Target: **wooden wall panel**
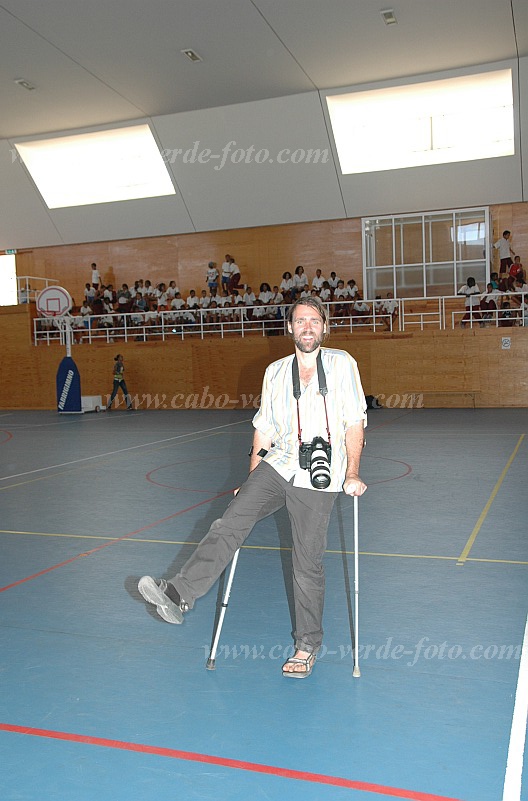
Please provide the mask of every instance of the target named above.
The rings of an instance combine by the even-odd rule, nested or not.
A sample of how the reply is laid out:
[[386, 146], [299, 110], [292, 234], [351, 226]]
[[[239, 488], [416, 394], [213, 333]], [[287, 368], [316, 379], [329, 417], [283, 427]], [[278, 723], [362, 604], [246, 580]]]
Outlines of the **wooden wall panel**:
[[189, 289], [195, 288], [198, 295], [205, 286], [206, 266], [211, 259], [221, 265], [226, 253], [233, 255], [241, 269], [243, 283], [250, 284], [255, 291], [263, 281], [279, 285], [284, 271], [292, 272], [301, 263], [310, 279], [319, 266], [327, 277], [333, 269], [346, 280], [353, 277], [362, 286], [361, 220], [340, 220], [318, 222], [149, 238], [143, 239], [49, 247], [23, 251], [17, 253], [17, 272], [19, 276], [27, 275], [55, 279], [70, 292], [78, 304], [82, 303], [84, 286], [91, 278], [90, 264], [95, 261], [98, 265], [104, 283], [119, 287], [124, 281], [131, 287], [136, 279], [149, 278], [153, 284], [175, 280], [185, 297]]
[[[402, 395], [423, 390], [444, 392], [480, 389], [476, 406], [526, 407], [528, 403], [528, 328], [412, 332], [408, 334], [337, 334], [329, 339], [328, 346], [346, 350], [357, 359], [366, 394]], [[216, 408], [253, 408], [251, 396], [259, 395], [264, 370], [269, 363], [292, 352], [290, 338], [250, 336], [243, 339], [235, 337], [147, 342], [74, 345], [72, 354], [80, 371], [83, 395], [107, 395], [111, 391], [113, 358], [119, 352], [125, 356], [127, 382], [131, 393], [146, 408], [180, 408], [194, 403], [194, 395], [206, 398], [221, 398]], [[29, 305], [0, 309], [0, 334], [3, 344], [3, 380], [0, 384], [0, 408], [56, 408], [55, 373], [66, 349], [58, 344], [33, 346], [30, 339], [31, 312]], [[424, 399], [427, 406], [466, 406], [469, 400], [461, 396], [434, 396]], [[503, 335], [511, 339], [511, 347], [506, 351], [502, 346]]]
[[[78, 303], [82, 301], [84, 285], [90, 278], [90, 263], [96, 261], [105, 282], [119, 287], [124, 281], [131, 286], [139, 278], [149, 278], [154, 284], [175, 280], [184, 294], [194, 287], [198, 294], [205, 285], [205, 274], [208, 261], [213, 260], [221, 264], [227, 251], [232, 254], [241, 268], [243, 282], [257, 289], [263, 281], [278, 285], [285, 270], [292, 272], [301, 263], [310, 279], [319, 266], [327, 278], [333, 270], [346, 281], [353, 277], [362, 288], [362, 262], [361, 219], [348, 219], [198, 233], [120, 241], [60, 246], [21, 251], [17, 255], [17, 275], [31, 275], [56, 279], [69, 290]], [[528, 267], [528, 202], [490, 206], [494, 242], [506, 227], [511, 230], [514, 249]], [[412, 237], [408, 225], [406, 231], [407, 246], [412, 249]], [[498, 269], [498, 254], [493, 250], [493, 266]], [[421, 254], [421, 232], [418, 246]]]
[[[242, 269], [242, 280], [257, 289], [262, 281], [279, 284], [282, 274], [302, 263], [310, 278], [319, 266], [327, 277], [333, 269], [345, 280], [353, 277], [362, 286], [361, 219], [351, 219], [202, 233], [144, 239], [41, 248], [17, 253], [17, 274], [56, 278], [80, 301], [84, 285], [90, 278], [90, 262], [97, 261], [105, 281], [117, 285], [147, 276], [154, 282], [175, 280], [185, 292], [193, 286], [199, 291], [205, 284], [205, 266], [211, 258], [221, 263], [226, 252], [233, 253]], [[328, 346], [345, 348], [357, 359], [367, 393], [388, 395], [424, 389], [442, 391], [480, 388], [479, 406], [527, 406], [528, 329], [507, 329], [513, 345], [508, 352], [501, 349], [503, 330], [489, 329], [420, 332], [414, 328], [404, 334], [334, 334]], [[132, 393], [151, 397], [151, 405], [169, 403], [178, 394], [203, 393], [208, 386], [216, 398], [223, 394], [233, 399], [259, 394], [263, 371], [269, 362], [292, 351], [290, 341], [282, 337], [261, 337], [257, 335], [241, 340], [236, 338], [100, 345], [74, 347], [74, 357], [81, 371], [83, 395], [107, 394], [110, 390], [113, 356], [120, 350], [126, 357], [127, 377]], [[30, 306], [0, 309], [0, 332], [3, 344], [4, 381], [0, 386], [1, 408], [55, 408], [55, 372], [64, 352], [59, 346], [31, 345]], [[490, 207], [494, 242], [506, 227], [512, 230], [514, 248], [528, 269], [528, 202]], [[428, 405], [466, 405], [461, 397], [429, 397]]]

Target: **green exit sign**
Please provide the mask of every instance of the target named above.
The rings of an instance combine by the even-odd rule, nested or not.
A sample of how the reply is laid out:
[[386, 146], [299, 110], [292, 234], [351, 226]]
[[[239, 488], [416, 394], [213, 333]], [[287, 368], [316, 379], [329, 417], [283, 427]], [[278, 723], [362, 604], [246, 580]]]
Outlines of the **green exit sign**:
[[17, 250], [15, 249], [6, 249], [5, 252], [6, 255], [15, 255], [17, 252]]

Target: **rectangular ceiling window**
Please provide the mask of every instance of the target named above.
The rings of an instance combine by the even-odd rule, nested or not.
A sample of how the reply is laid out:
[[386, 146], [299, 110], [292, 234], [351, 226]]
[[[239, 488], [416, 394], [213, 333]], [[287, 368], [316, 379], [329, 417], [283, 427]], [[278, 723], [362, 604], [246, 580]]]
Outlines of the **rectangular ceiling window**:
[[410, 85], [327, 96], [328, 108], [342, 174], [373, 172], [419, 166], [507, 156], [514, 154], [514, 132], [512, 74], [510, 69]]
[[142, 124], [125, 128], [14, 143], [16, 148], [46, 204], [51, 209], [111, 202], [176, 194], [175, 190], [159, 149], [148, 125]]

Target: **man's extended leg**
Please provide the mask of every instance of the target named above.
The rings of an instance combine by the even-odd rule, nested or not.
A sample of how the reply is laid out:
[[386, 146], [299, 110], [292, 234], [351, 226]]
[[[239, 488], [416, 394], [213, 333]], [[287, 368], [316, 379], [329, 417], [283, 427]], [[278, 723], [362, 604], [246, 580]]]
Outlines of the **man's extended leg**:
[[167, 622], [182, 623], [182, 612], [192, 608], [196, 599], [204, 595], [215, 582], [249, 534], [256, 523], [284, 506], [287, 482], [272, 468], [263, 461], [249, 476], [227, 508], [223, 516], [212, 524], [207, 534], [177, 575], [165, 582], [147, 577], [142, 578], [138, 586], [144, 598], [158, 607], [158, 612]]

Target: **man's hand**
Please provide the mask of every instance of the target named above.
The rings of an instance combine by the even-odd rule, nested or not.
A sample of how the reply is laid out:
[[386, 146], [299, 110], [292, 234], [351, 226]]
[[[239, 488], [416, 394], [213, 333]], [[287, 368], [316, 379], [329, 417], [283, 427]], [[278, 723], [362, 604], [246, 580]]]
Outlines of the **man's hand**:
[[343, 490], [347, 495], [356, 496], [361, 496], [367, 490], [367, 486], [357, 474], [355, 475], [346, 476], [343, 486]]
[[360, 477], [359, 472], [360, 459], [364, 445], [364, 438], [363, 421], [351, 425], [347, 430], [345, 439], [347, 456], [347, 467], [343, 486], [343, 490], [347, 495], [360, 496], [366, 491], [367, 487]]

